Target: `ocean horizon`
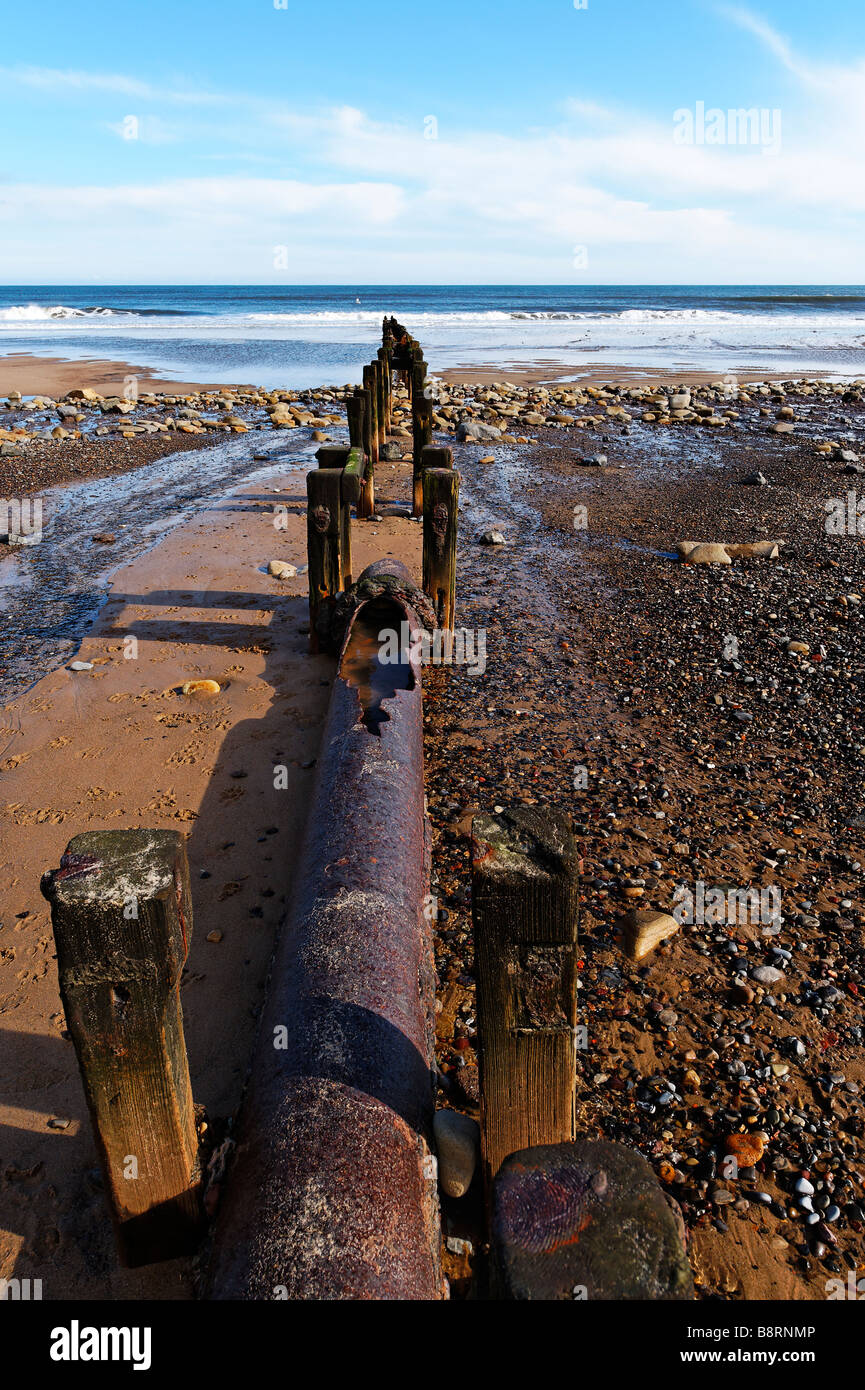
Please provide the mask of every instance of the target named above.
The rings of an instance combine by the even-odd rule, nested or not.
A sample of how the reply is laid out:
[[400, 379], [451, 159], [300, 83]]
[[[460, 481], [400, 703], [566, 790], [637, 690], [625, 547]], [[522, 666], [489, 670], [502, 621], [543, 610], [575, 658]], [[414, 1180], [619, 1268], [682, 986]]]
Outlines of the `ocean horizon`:
[[649, 372], [701, 371], [859, 376], [865, 369], [865, 287], [857, 285], [474, 285], [347, 285], [343, 286], [185, 285], [19, 285], [0, 287], [0, 353], [75, 359], [93, 358], [134, 363], [168, 379], [251, 383], [269, 388], [355, 381], [379, 336], [382, 316], [393, 313], [423, 339], [432, 371], [486, 367], [507, 372], [533, 367], [580, 376], [607, 366]]

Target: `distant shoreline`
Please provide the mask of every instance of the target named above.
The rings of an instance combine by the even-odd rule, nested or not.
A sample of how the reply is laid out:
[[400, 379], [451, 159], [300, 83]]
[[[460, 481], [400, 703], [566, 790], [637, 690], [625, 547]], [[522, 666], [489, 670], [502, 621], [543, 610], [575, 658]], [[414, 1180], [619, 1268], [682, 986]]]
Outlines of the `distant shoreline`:
[[90, 387], [102, 394], [121, 394], [128, 377], [134, 377], [140, 393], [184, 394], [202, 390], [220, 390], [223, 384], [176, 381], [161, 377], [150, 368], [121, 361], [93, 357], [78, 359], [42, 357], [24, 353], [0, 355], [0, 396], [6, 396], [14, 390], [25, 396], [44, 395], [57, 399], [67, 394], [70, 390]]
[[[139, 393], [182, 395], [229, 389], [257, 389], [253, 384], [175, 380], [160, 376], [154, 368], [128, 362], [94, 357], [75, 359], [43, 357], [25, 353], [0, 355], [0, 398], [16, 390], [26, 396], [43, 395], [59, 400], [71, 390], [89, 387], [104, 395], [121, 394], [128, 379], [134, 376]], [[653, 369], [609, 363], [556, 364], [525, 361], [511, 367], [500, 365], [469, 365], [437, 371], [433, 360], [431, 374], [449, 384], [488, 386], [503, 381], [526, 387], [578, 381], [584, 384], [650, 385], [674, 383], [692, 385], [710, 383], [732, 374], [744, 382], [790, 380], [824, 380], [838, 374], [825, 372], [803, 373], [772, 371], [746, 365], [731, 371], [684, 369]], [[287, 381], [284, 389], [296, 389]]]

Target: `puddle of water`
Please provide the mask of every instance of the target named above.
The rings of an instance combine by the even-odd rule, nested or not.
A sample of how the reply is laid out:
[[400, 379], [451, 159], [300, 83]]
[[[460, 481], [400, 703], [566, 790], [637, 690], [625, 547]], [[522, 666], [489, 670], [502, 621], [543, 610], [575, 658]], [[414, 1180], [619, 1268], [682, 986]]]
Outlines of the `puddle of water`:
[[[281, 463], [306, 471], [314, 460], [306, 440], [295, 449], [275, 448], [266, 460], [253, 460], [252, 453], [266, 451], [270, 434], [258, 434], [252, 445], [247, 436], [230, 436], [212, 447], [165, 457], [128, 473], [52, 488], [42, 493], [44, 526], [42, 542], [0, 565], [0, 700], [9, 700], [70, 658], [105, 600], [113, 573], [160, 541], [163, 536], [217, 499], [233, 505], [226, 492], [242, 483], [252, 483]], [[117, 538], [112, 546], [92, 542], [93, 535], [108, 532]], [[16, 567], [5, 580], [6, 565]], [[249, 505], [238, 497], [237, 507]]]
[[402, 609], [395, 603], [384, 601], [365, 604], [353, 624], [350, 639], [340, 664], [339, 675], [352, 687], [357, 689], [363, 711], [362, 721], [372, 734], [381, 735], [381, 724], [391, 719], [382, 702], [393, 698], [399, 690], [411, 690], [414, 685], [414, 676], [406, 654], [401, 651], [399, 661], [383, 661], [382, 657], [394, 643], [386, 644], [379, 638], [379, 633], [385, 630], [396, 634], [398, 641], [404, 616]]
[[509, 543], [506, 548], [492, 546], [483, 559], [506, 564], [508, 568], [508, 586], [512, 591], [523, 590], [530, 592], [533, 606], [538, 614], [553, 619], [559, 610], [550, 595], [545, 576], [545, 565], [551, 561], [554, 542], [543, 526], [538, 510], [525, 500], [527, 489], [534, 480], [528, 471], [526, 460], [518, 448], [496, 446], [495, 463], [488, 465], [462, 463], [461, 475], [459, 565], [479, 560], [477, 534], [490, 529], [502, 529]]

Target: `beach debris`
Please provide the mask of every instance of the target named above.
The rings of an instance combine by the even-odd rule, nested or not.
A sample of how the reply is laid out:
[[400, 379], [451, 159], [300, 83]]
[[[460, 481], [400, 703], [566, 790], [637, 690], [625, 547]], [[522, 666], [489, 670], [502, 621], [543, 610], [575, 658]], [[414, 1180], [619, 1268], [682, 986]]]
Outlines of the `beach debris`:
[[89, 662], [76, 660], [69, 664], [69, 670], [77, 672], [83, 672], [93, 670], [93, 663]]
[[618, 925], [623, 933], [623, 950], [634, 961], [641, 960], [652, 951], [663, 941], [678, 933], [681, 924], [669, 914], [649, 909], [632, 909], [620, 919]]
[[783, 544], [782, 540], [742, 543], [722, 543], [683, 541], [677, 543], [675, 548], [682, 561], [688, 564], [715, 564], [730, 565], [733, 560], [754, 558], [777, 559], [779, 555], [779, 549]]
[[494, 529], [490, 529], [482, 533], [479, 538], [479, 543], [488, 546], [506, 545], [506, 539], [502, 532]]
[[724, 545], [717, 543], [679, 542], [676, 548], [683, 562], [694, 565], [711, 564], [731, 565], [732, 560]]
[[778, 968], [773, 966], [764, 964], [750, 968], [750, 977], [760, 984], [769, 986], [778, 984], [784, 981], [785, 977], [784, 972]]
[[270, 561], [268, 565], [268, 573], [273, 577], [282, 580], [295, 577], [298, 573], [298, 568], [286, 561], [276, 559]]
[[743, 485], [760, 486], [767, 486], [769, 482], [768, 478], [760, 471], [756, 470], [746, 475], [741, 481]]
[[498, 427], [490, 425], [478, 420], [463, 420], [458, 426], [456, 432], [457, 442], [463, 443], [468, 442], [499, 440], [501, 436], [501, 431]]
[[219, 694], [221, 687], [217, 681], [210, 679], [194, 679], [184, 683], [182, 687], [182, 694], [186, 696], [202, 694], [212, 695]]
[[765, 1150], [765, 1143], [763, 1137], [759, 1132], [754, 1131], [747, 1133], [733, 1133], [728, 1135], [724, 1143], [725, 1152], [735, 1157], [740, 1168], [746, 1167], [750, 1168], [755, 1166], [761, 1159]]
[[761, 542], [730, 544], [724, 546], [732, 559], [762, 558], [769, 559], [777, 559], [779, 555], [779, 550], [783, 542], [779, 541], [765, 541]]
[[480, 1151], [480, 1127], [475, 1119], [451, 1109], [441, 1109], [436, 1111], [433, 1125], [438, 1164], [440, 1186], [447, 1196], [459, 1198], [468, 1193], [475, 1171]]

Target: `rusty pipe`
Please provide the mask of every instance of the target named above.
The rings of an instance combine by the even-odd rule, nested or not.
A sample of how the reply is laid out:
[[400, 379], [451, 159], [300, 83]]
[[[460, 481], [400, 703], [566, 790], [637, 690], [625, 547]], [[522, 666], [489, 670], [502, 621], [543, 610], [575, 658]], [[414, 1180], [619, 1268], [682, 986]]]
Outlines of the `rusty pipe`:
[[[430, 926], [422, 910], [429, 883], [429, 835], [424, 806], [421, 670], [414, 652], [392, 670], [372, 659], [380, 624], [420, 626], [409, 603], [390, 596], [363, 604], [354, 612], [342, 649], [322, 739], [315, 786], [289, 917], [276, 951], [250, 1078], [238, 1125], [236, 1155], [213, 1237], [207, 1293], [213, 1299], [434, 1299], [442, 1296], [437, 1186], [430, 1145], [434, 1097], [434, 969]], [[366, 570], [412, 583], [403, 567], [385, 560]]]

